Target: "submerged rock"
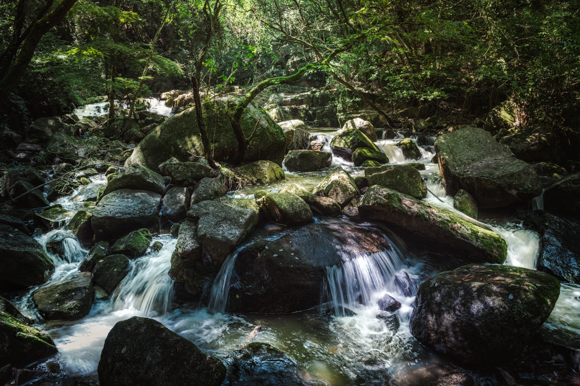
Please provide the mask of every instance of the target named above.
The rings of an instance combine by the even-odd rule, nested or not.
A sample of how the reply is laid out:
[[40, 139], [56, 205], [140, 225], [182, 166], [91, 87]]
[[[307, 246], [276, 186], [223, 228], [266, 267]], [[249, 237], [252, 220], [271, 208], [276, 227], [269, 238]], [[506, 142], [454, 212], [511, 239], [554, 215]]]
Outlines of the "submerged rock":
[[426, 198], [427, 192], [427, 187], [420, 174], [415, 168], [407, 165], [387, 165], [377, 168], [369, 168], [365, 169], [365, 176], [368, 181], [369, 186], [379, 185], [385, 187], [395, 190], [401, 193], [406, 194], [418, 199]]
[[329, 166], [332, 161], [332, 154], [326, 152], [311, 150], [293, 150], [287, 154], [284, 160], [284, 164], [289, 171], [294, 172], [306, 172], [319, 170]]
[[353, 152], [358, 148], [365, 147], [378, 152], [378, 148], [374, 144], [364, 133], [357, 129], [348, 129], [339, 131], [336, 136], [332, 138], [330, 145], [333, 153], [351, 162]]
[[415, 142], [409, 138], [406, 138], [397, 143], [397, 146], [401, 148], [402, 151], [405, 158], [410, 159], [417, 159], [421, 158], [422, 155], [420, 150]]
[[362, 218], [366, 220], [379, 220], [396, 230], [402, 231], [399, 235], [415, 242], [421, 240], [454, 251], [471, 260], [501, 264], [505, 261], [507, 254], [507, 245], [503, 238], [494, 231], [462, 218], [450, 212], [432, 206], [424, 202], [381, 186], [376, 185], [369, 188], [364, 194], [359, 210]]
[[149, 191], [122, 189], [108, 194], [103, 197], [92, 213], [93, 215], [91, 223], [97, 241], [115, 239], [124, 235], [131, 231], [143, 228], [147, 228], [151, 230], [157, 230], [159, 227], [159, 215], [161, 200], [161, 195]]
[[79, 272], [56, 282], [46, 285], [34, 292], [33, 297], [34, 302], [37, 307], [40, 314], [45, 320], [77, 320], [82, 318], [88, 314], [92, 306], [94, 295], [94, 291], [90, 274], [83, 274]]
[[175, 159], [170, 159], [159, 166], [162, 174], [171, 178], [172, 184], [179, 186], [192, 186], [197, 182], [206, 177], [216, 177], [217, 172], [207, 165], [197, 162], [179, 162]]
[[45, 283], [50, 277], [54, 271], [54, 264], [42, 247], [35, 239], [11, 227], [1, 224], [0, 225], [0, 289], [6, 290], [17, 289], [23, 289], [28, 287]]
[[269, 184], [285, 178], [284, 172], [279, 165], [271, 161], [259, 160], [238, 168], [238, 172], [248, 179], [253, 184]]
[[435, 147], [438, 157], [439, 165], [448, 194], [453, 196], [461, 188], [470, 193], [477, 202], [480, 208], [497, 208], [527, 200], [541, 193], [541, 185], [536, 173], [532, 167], [525, 162], [515, 158], [507, 146], [499, 144], [492, 138], [490, 133], [475, 127], [467, 127], [438, 137]]
[[327, 277], [327, 268], [342, 264], [343, 260], [350, 260], [360, 254], [370, 254], [392, 248], [389, 242], [378, 229], [361, 226], [344, 220], [328, 220], [323, 223], [316, 223], [293, 229], [277, 240], [257, 240], [240, 251], [235, 262], [233, 281], [229, 294], [228, 311], [241, 312], [287, 313], [310, 308], [319, 305], [324, 287], [323, 284]]
[[327, 175], [313, 190], [313, 194], [315, 195], [332, 198], [334, 200], [343, 207], [354, 198], [361, 194], [353, 178], [347, 172], [340, 168], [338, 168]]
[[160, 323], [152, 319], [134, 317], [116, 324], [107, 336], [98, 366], [99, 381], [101, 385], [116, 386], [136, 385], [151, 386], [178, 386], [182, 385], [219, 386], [226, 377], [226, 368], [219, 360], [203, 353], [193, 343], [171, 331]]
[[162, 194], [164, 190], [164, 182], [162, 177], [157, 173], [144, 166], [135, 163], [124, 168], [109, 181], [103, 195], [105, 196], [114, 191], [122, 189], [126, 189], [150, 191], [155, 193]]
[[112, 245], [110, 253], [113, 254], [122, 254], [133, 259], [143, 256], [146, 252], [152, 240], [151, 232], [145, 228], [130, 233], [120, 238]]
[[313, 221], [312, 211], [306, 202], [296, 195], [292, 193], [271, 193], [257, 201], [261, 210], [265, 213], [267, 218], [272, 222], [288, 225], [301, 225], [309, 223]]
[[366, 161], [374, 161], [380, 164], [388, 163], [389, 160], [386, 154], [379, 150], [377, 151], [364, 147], [355, 150], [352, 155], [352, 160], [355, 166], [369, 166], [370, 163]]
[[31, 326], [24, 324], [16, 317], [4, 311], [0, 311], [0, 351], [0, 368], [9, 364], [16, 367], [23, 367], [35, 362], [49, 357], [58, 353], [53, 340], [49, 335]]
[[191, 197], [190, 190], [186, 187], [173, 187], [168, 190], [163, 199], [162, 210], [162, 217], [163, 221], [178, 222], [185, 219]]
[[99, 260], [95, 266], [93, 273], [93, 282], [100, 287], [109, 295], [111, 295], [122, 280], [128, 273], [130, 269], [130, 261], [125, 255], [118, 254], [107, 256], [101, 260]]
[[377, 136], [376, 131], [373, 125], [369, 122], [360, 118], [355, 118], [348, 121], [343, 125], [342, 130], [357, 129], [364, 133], [372, 142], [377, 141]]
[[209, 200], [213, 200], [224, 195], [226, 192], [226, 188], [221, 182], [216, 179], [212, 178], [202, 178], [195, 187], [194, 191], [191, 198], [191, 205], [193, 205], [203, 201]]
[[473, 197], [469, 193], [462, 189], [460, 189], [455, 195], [453, 203], [453, 207], [458, 210], [472, 218], [477, 219], [478, 213], [478, 207], [477, 203]]
[[411, 318], [410, 325], [412, 334], [422, 343], [437, 352], [448, 356], [461, 362], [480, 367], [494, 366], [513, 360], [531, 339], [550, 314], [555, 305], [559, 295], [560, 287], [559, 281], [551, 275], [529, 269], [506, 266], [472, 264], [448, 272], [444, 272], [428, 280], [421, 285], [417, 294], [416, 309]]

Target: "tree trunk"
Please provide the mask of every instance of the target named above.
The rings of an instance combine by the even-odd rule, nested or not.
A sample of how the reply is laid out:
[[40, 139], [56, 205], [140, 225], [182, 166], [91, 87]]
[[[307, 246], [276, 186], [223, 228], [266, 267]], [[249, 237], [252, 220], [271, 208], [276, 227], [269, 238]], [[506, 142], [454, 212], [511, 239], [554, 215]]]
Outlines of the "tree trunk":
[[196, 117], [200, 134], [204, 148], [204, 155], [207, 160], [211, 168], [217, 168], [213, 159], [213, 154], [210, 142], [207, 133], [205, 122], [203, 115], [202, 104], [200, 94], [200, 82], [197, 76], [192, 76], [192, 88], [194, 99]]

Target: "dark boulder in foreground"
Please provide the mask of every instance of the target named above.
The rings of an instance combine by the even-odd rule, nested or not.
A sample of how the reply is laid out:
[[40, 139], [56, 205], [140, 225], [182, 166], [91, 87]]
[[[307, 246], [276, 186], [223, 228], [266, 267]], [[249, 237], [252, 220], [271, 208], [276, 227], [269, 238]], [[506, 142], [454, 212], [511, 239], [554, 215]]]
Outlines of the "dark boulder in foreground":
[[479, 367], [495, 366], [512, 360], [518, 355], [549, 316], [559, 296], [560, 282], [551, 275], [533, 270], [508, 266], [486, 265], [473, 264], [461, 267], [453, 271], [442, 273], [428, 280], [421, 285], [417, 294], [416, 307], [410, 322], [411, 332], [420, 342], [435, 351], [467, 364]]
[[327, 274], [327, 267], [341, 265], [344, 259], [356, 258], [358, 254], [369, 254], [391, 249], [391, 244], [381, 231], [373, 227], [358, 225], [348, 221], [335, 219], [329, 219], [324, 222], [310, 224], [290, 231], [283, 236], [273, 241], [257, 240], [240, 251], [235, 262], [235, 281], [230, 289], [228, 311], [243, 312], [287, 313], [311, 308], [319, 304]]
[[364, 194], [359, 209], [362, 219], [367, 220], [378, 220], [393, 228], [403, 238], [415, 243], [419, 241], [430, 243], [430, 247], [441, 247], [460, 254], [471, 262], [476, 261], [495, 263], [503, 263], [507, 256], [507, 245], [504, 239], [495, 231], [483, 227], [477, 223], [463, 218], [451, 212], [440, 209], [421, 201], [387, 188], [377, 185], [369, 188]]
[[440, 169], [445, 185], [448, 194], [454, 196], [458, 190], [462, 188], [471, 194], [477, 202], [480, 208], [498, 208], [528, 200], [541, 193], [540, 181], [532, 166], [523, 161], [516, 158], [507, 146], [498, 143], [492, 138], [490, 133], [476, 127], [467, 127], [439, 137], [435, 144]]
[[152, 319], [138, 317], [134, 317], [117, 323], [107, 336], [98, 367], [99, 381], [101, 385], [114, 386], [139, 385], [144, 386], [178, 386], [182, 385], [219, 386], [226, 377], [226, 368], [219, 360], [203, 353], [191, 342], [168, 329], [160, 323]]

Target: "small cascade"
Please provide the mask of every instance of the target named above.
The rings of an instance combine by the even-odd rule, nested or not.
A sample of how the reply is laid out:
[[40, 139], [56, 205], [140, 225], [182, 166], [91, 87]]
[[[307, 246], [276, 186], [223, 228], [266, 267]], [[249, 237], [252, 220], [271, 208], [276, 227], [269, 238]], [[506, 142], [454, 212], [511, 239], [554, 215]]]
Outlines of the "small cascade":
[[[94, 117], [108, 114], [109, 108], [109, 102], [101, 102], [99, 103], [95, 103], [89, 104], [75, 108], [72, 112], [80, 119], [87, 117]], [[147, 98], [144, 99], [148, 106], [146, 111], [169, 117], [173, 115], [172, 108], [165, 106], [164, 102], [157, 98]], [[129, 108], [129, 104], [125, 102], [121, 103], [121, 108], [125, 109]], [[116, 99], [115, 104], [120, 103]]]
[[506, 260], [504, 264], [512, 266], [521, 267], [531, 269], [536, 269], [537, 262], [540, 250], [540, 240], [538, 235], [536, 232], [529, 230], [510, 230], [497, 227], [493, 227], [493, 230], [500, 234], [507, 244], [508, 248]]
[[112, 298], [111, 302], [113, 310], [119, 310], [132, 309], [137, 310], [146, 315], [163, 315], [170, 311], [173, 297], [173, 280], [169, 277], [168, 273], [171, 266], [171, 256], [175, 248], [177, 240], [167, 236], [161, 236], [153, 239], [153, 242], [160, 241], [164, 244], [161, 250], [157, 252], [152, 252], [132, 262], [131, 269], [128, 274], [119, 285]]
[[540, 195], [533, 198], [532, 202], [533, 208], [533, 210], [544, 210], [544, 202], [543, 198], [545, 190], [546, 189], [543, 189]]
[[375, 143], [388, 157], [390, 163], [405, 163], [405, 158], [403, 154], [402, 149], [395, 145], [399, 142], [396, 140], [380, 140]]
[[208, 309], [209, 313], [224, 313], [226, 309], [231, 281], [236, 259], [240, 250], [239, 249], [229, 255], [221, 267], [214, 281], [211, 291]]
[[64, 264], [68, 264], [79, 263], [83, 259], [87, 252], [80, 244], [80, 243], [74, 234], [70, 231], [61, 229], [53, 230], [37, 238], [37, 240], [43, 247], [57, 268]]

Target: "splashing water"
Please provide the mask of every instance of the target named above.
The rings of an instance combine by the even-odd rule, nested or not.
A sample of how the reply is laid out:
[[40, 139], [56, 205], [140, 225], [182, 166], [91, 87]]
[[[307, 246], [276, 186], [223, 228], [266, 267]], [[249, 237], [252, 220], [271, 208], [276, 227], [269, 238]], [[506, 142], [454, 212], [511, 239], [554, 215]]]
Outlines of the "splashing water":
[[389, 160], [389, 163], [404, 163], [406, 160], [404, 156], [401, 148], [395, 145], [400, 141], [392, 140], [380, 140], [375, 143], [379, 149], [381, 149], [387, 156]]
[[235, 264], [235, 261], [239, 253], [240, 249], [239, 249], [229, 255], [223, 264], [214, 281], [214, 283], [211, 289], [210, 299], [208, 309], [210, 313], [224, 313], [226, 309], [231, 280]]

